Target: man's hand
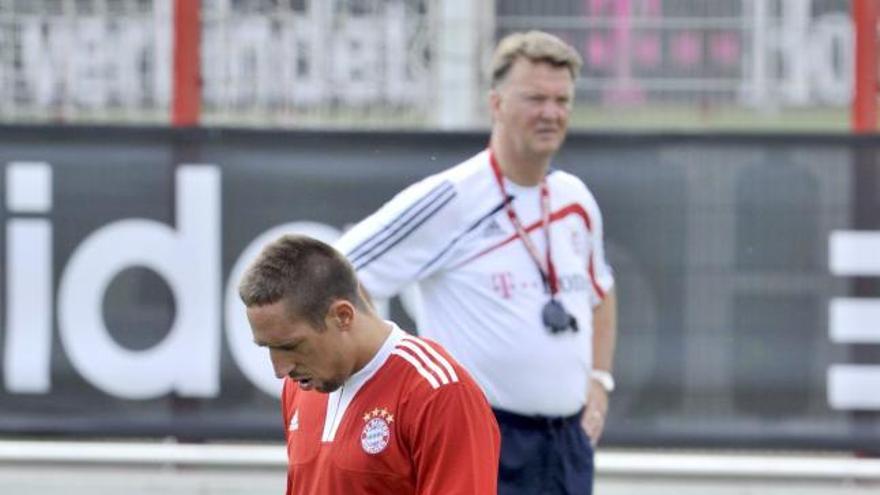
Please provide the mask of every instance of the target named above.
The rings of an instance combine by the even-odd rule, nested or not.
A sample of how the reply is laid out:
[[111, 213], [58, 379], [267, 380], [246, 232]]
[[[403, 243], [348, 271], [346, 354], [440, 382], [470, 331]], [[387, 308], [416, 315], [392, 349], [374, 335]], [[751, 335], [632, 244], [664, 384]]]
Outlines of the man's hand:
[[581, 425], [591, 441], [592, 447], [596, 447], [603, 432], [608, 406], [608, 394], [604, 388], [594, 380], [591, 379], [589, 397], [587, 404], [581, 419]]

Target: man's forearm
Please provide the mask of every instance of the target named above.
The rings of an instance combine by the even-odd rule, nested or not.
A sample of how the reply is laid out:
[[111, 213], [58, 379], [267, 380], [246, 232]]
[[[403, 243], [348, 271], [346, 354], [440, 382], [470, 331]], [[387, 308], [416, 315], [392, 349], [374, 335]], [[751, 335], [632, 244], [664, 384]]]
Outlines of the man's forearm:
[[616, 344], [617, 332], [617, 310], [616, 293], [612, 290], [607, 293], [605, 299], [594, 309], [593, 320], [593, 325], [594, 329], [592, 342], [593, 362], [593, 368], [608, 371], [612, 371], [614, 354]]

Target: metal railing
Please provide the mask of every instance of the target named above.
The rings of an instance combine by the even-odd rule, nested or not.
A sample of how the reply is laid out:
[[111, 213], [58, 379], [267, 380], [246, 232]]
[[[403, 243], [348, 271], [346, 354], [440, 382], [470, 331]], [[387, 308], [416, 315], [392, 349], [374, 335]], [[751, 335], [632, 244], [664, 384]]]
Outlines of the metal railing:
[[[838, 453], [817, 454], [789, 453], [745, 454], [720, 452], [630, 451], [603, 450], [597, 453], [596, 460], [597, 472], [603, 475], [654, 476], [669, 476], [690, 478], [713, 477], [729, 478], [874, 481], [880, 482], [880, 459], [857, 458]], [[172, 465], [182, 467], [213, 467], [234, 466], [240, 468], [285, 468], [287, 464], [284, 448], [277, 445], [233, 444], [207, 444], [51, 441], [0, 441], [0, 463], [103, 465]]]

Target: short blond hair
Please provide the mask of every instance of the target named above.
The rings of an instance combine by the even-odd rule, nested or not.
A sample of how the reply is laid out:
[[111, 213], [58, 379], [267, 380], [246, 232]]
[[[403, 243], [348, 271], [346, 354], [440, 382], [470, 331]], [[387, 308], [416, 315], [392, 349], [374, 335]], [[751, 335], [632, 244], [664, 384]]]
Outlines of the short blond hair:
[[581, 57], [574, 48], [556, 36], [542, 31], [533, 30], [526, 32], [518, 32], [507, 35], [499, 42], [492, 58], [491, 71], [491, 87], [494, 88], [503, 81], [515, 61], [520, 57], [525, 58], [533, 62], [545, 62], [557, 67], [564, 67], [569, 69], [573, 80], [577, 79], [583, 62]]

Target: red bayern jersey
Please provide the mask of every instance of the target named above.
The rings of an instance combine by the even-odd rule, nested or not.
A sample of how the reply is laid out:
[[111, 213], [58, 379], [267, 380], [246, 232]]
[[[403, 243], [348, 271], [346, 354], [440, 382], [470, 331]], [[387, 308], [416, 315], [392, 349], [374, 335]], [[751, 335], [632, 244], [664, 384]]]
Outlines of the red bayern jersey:
[[333, 495], [344, 494], [493, 495], [497, 493], [496, 483], [500, 443], [498, 427], [485, 396], [467, 372], [436, 343], [410, 336], [396, 327], [373, 359], [338, 390], [330, 394], [301, 390], [295, 381], [286, 377], [282, 394], [282, 411], [285, 424], [289, 463], [287, 495]]

